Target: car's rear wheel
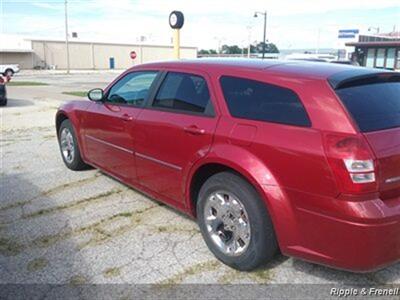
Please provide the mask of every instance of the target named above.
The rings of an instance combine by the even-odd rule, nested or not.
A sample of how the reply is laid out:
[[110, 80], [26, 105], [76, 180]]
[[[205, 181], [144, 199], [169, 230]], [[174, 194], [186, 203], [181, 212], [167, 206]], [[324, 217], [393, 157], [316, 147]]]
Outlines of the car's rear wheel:
[[61, 123], [58, 134], [58, 137], [61, 154], [64, 162], [67, 167], [72, 170], [80, 170], [87, 169], [88, 165], [83, 162], [78, 145], [78, 140], [77, 140], [75, 132], [71, 123], [67, 118]]
[[14, 71], [11, 69], [7, 69], [6, 71], [5, 69], [4, 75], [6, 76], [10, 76], [10, 77], [14, 75]]
[[278, 249], [277, 243], [272, 223], [267, 210], [262, 200], [252, 185], [238, 175], [228, 172], [224, 172], [211, 176], [200, 189], [197, 205], [197, 212], [198, 222], [204, 239], [207, 245], [216, 257], [224, 263], [238, 270], [251, 270], [267, 262], [273, 258]]

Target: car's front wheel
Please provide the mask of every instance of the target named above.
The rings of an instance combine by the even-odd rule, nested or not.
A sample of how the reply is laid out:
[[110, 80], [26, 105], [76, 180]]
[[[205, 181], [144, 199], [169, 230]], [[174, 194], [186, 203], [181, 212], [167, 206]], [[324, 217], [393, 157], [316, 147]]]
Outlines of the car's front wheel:
[[78, 141], [73, 127], [70, 120], [66, 119], [61, 123], [58, 134], [58, 138], [61, 154], [64, 162], [67, 167], [72, 170], [80, 170], [87, 169], [88, 165], [84, 163], [81, 157], [80, 151], [78, 145]]
[[277, 251], [278, 247], [272, 223], [267, 210], [262, 200], [252, 185], [238, 175], [230, 172], [223, 172], [212, 176], [204, 183], [200, 190], [197, 205], [197, 212], [198, 222], [204, 239], [207, 245], [216, 257], [224, 263], [238, 270], [251, 270], [271, 260]]

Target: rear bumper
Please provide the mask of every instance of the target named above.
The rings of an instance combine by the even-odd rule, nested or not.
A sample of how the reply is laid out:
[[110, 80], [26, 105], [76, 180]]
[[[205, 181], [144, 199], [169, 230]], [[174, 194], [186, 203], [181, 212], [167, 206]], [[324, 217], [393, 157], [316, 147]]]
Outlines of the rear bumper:
[[308, 194], [306, 195], [299, 192], [287, 191], [286, 195], [290, 197], [292, 220], [288, 227], [292, 232], [284, 232], [280, 241], [282, 253], [292, 256], [342, 269], [358, 272], [366, 272], [373, 271], [400, 261], [400, 197], [383, 201], [379, 198], [361, 202], [340, 200], [335, 198], [320, 197]]

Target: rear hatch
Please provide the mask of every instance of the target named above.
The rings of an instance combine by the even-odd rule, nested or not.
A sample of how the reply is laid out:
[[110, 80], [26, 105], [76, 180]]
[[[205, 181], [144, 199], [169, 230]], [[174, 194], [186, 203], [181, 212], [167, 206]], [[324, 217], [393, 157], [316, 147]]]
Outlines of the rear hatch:
[[375, 71], [365, 69], [359, 74], [352, 74], [347, 71], [339, 76], [335, 76], [330, 82], [335, 91], [359, 128], [369, 143], [377, 159], [378, 169], [378, 178], [380, 195], [382, 199], [387, 199], [400, 197], [400, 73]]

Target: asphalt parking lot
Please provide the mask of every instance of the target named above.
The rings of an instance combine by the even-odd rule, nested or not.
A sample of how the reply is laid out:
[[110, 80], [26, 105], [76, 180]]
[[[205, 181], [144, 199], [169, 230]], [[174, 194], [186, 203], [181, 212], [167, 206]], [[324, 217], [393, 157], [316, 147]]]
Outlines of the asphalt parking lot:
[[82, 98], [61, 94], [70, 91], [85, 91], [97, 87], [103, 87], [115, 77], [118, 73], [83, 73], [68, 75], [30, 72], [18, 74], [12, 81], [39, 81], [49, 84], [45, 86], [8, 86], [9, 106], [0, 109], [1, 121], [0, 236], [0, 283], [224, 283], [320, 283], [378, 285], [400, 283], [400, 263], [374, 273], [358, 274], [336, 270], [295, 259], [278, 256], [273, 262], [258, 270], [251, 272], [234, 271], [217, 261], [207, 248], [194, 221], [172, 209], [158, 203], [96, 170], [74, 172], [67, 169], [63, 164], [58, 148], [54, 126], [54, 118], [57, 107], [64, 101]]

